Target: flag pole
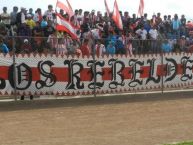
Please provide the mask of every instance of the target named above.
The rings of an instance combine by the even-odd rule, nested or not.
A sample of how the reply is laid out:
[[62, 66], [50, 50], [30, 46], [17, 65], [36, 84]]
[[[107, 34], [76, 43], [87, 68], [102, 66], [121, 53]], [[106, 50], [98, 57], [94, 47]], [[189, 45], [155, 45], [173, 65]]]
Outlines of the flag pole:
[[57, 12], [57, 8], [58, 0], [56, 2], [55, 9], [56, 14]]

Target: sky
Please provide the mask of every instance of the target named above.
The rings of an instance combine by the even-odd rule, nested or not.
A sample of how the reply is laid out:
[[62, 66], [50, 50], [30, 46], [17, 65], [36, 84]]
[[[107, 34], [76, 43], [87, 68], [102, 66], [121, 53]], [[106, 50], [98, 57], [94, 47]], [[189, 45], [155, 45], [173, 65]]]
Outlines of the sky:
[[[162, 18], [164, 14], [168, 15], [169, 14], [173, 16], [176, 12], [180, 17], [183, 13], [184, 14], [188, 20], [193, 19], [193, 17], [192, 0], [144, 0], [145, 5], [144, 12], [147, 13], [149, 18], [155, 13], [156, 14], [157, 12], [161, 12]], [[56, 2], [58, 0], [0, 0], [1, 5], [0, 6], [0, 13], [2, 13], [2, 8], [3, 6], [7, 6], [10, 13], [12, 10], [12, 6], [24, 7], [28, 9], [30, 8], [37, 9], [39, 6], [44, 12], [47, 8], [48, 4], [52, 4], [55, 10]], [[90, 10], [94, 9], [97, 11], [105, 12], [104, 0], [69, 0], [73, 9], [77, 9], [81, 8], [84, 10], [92, 11]], [[117, 0], [118, 5], [120, 10], [124, 11], [128, 11], [131, 16], [133, 13], [137, 13], [139, 5], [139, 0]], [[114, 0], [107, 0], [107, 2], [111, 11], [113, 10], [113, 6]], [[66, 3], [66, 0], [59, 0], [61, 1], [65, 3]]]

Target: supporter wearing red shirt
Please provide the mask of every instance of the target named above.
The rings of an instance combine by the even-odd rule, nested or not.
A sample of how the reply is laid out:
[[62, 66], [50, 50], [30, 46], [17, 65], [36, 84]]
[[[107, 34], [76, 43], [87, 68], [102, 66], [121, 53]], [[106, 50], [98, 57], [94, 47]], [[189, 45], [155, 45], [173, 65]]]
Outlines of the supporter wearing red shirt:
[[90, 54], [90, 49], [88, 45], [89, 40], [87, 39], [85, 39], [80, 49], [81, 49], [83, 57], [85, 55], [89, 56]]

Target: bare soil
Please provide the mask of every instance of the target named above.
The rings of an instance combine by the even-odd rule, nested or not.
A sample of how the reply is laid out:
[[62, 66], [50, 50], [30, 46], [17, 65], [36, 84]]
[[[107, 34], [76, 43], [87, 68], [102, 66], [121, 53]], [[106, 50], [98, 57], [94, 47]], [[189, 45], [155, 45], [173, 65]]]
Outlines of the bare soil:
[[45, 100], [9, 102], [4, 102], [0, 103], [0, 145], [156, 145], [187, 140], [193, 140], [193, 97], [192, 92], [185, 92], [183, 93], [175, 93], [143, 95], [132, 95], [108, 97], [90, 98], [63, 100]]

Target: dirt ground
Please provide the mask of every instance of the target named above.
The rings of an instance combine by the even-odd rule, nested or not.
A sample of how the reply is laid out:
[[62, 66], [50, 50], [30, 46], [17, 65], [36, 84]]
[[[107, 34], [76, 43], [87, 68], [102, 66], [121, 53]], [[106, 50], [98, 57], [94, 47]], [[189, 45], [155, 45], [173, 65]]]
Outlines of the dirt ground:
[[0, 103], [0, 145], [156, 145], [187, 140], [193, 140], [193, 97], [192, 92], [185, 92], [183, 93], [172, 93], [161, 95], [162, 94], [140, 95], [133, 95], [109, 97], [90, 98], [63, 100], [47, 100], [16, 102], [4, 102]]

